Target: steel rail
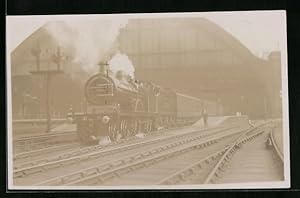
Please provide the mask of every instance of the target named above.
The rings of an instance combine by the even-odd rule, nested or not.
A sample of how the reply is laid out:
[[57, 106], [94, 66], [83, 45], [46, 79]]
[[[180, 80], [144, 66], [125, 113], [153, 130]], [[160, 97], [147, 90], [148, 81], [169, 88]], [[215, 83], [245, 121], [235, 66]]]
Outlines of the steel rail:
[[[90, 159], [100, 158], [101, 157], [122, 151], [137, 148], [148, 144], [157, 143], [168, 140], [176, 139], [180, 137], [182, 137], [182, 135], [175, 135], [173, 136], [160, 139], [156, 139], [148, 141], [135, 143], [133, 144], [122, 146], [105, 150], [101, 150], [97, 152], [91, 153], [85, 154], [87, 155], [75, 156], [64, 159], [57, 158], [57, 160], [56, 161], [48, 162], [27, 167], [15, 169], [13, 173], [14, 177], [23, 177], [23, 176], [39, 172], [44, 171], [47, 169], [50, 169], [63, 166], [65, 165], [69, 165]], [[219, 132], [221, 131], [228, 130], [227, 128], [225, 129], [219, 130]], [[191, 138], [190, 141], [195, 140], [195, 138]], [[201, 134], [198, 138], [202, 138]], [[186, 134], [184, 135], [190, 135], [190, 133]]]
[[[72, 156], [80, 155], [86, 153], [98, 150], [109, 147], [114, 146], [117, 144], [120, 144], [125, 142], [132, 141], [139, 139], [138, 137], [134, 136], [130, 136], [130, 137], [118, 140], [118, 141], [111, 142], [110, 144], [106, 145], [96, 145], [80, 148], [80, 151], [77, 151], [60, 155], [56, 157], [53, 159], [47, 159], [49, 158], [37, 160], [40, 162], [47, 162], [54, 161], [60, 159], [68, 158]], [[43, 153], [47, 151], [47, 149], [52, 150], [51, 148], [53, 148], [53, 150], [61, 149], [59, 148], [64, 148], [65, 145], [60, 146], [58, 146], [47, 148], [45, 148], [35, 149], [31, 151], [27, 151], [20, 153], [15, 154], [12, 160], [16, 160], [25, 158], [33, 156], [35, 154], [39, 154], [39, 150], [42, 154]], [[172, 130], [187, 129], [191, 126], [185, 126], [183, 127], [171, 128], [154, 131], [150, 133], [152, 137], [161, 134], [161, 133], [165, 133]], [[20, 168], [25, 167], [36, 165], [39, 164], [36, 162], [29, 162], [31, 163], [26, 163], [22, 165], [16, 166], [16, 168]], [[38, 143], [37, 145], [44, 144], [42, 143]], [[213, 128], [209, 128], [207, 129], [211, 129]]]
[[[100, 173], [102, 171], [107, 171], [115, 169], [121, 166], [122, 166], [134, 163], [136, 164], [139, 160], [147, 159], [149, 156], [157, 154], [159, 155], [154, 158], [150, 158], [153, 159], [160, 159], [163, 155], [159, 154], [161, 153], [168, 150], [174, 148], [175, 146], [182, 145], [179, 143], [174, 143], [174, 144], [163, 146], [162, 147], [147, 151], [137, 154], [123, 158], [119, 160], [112, 160], [112, 161], [105, 164], [95, 166], [66, 175], [36, 184], [37, 186], [52, 185], [68, 185], [68, 184], [85, 178], [86, 177]], [[208, 142], [205, 144], [201, 144], [202, 148], [210, 145], [216, 142]]]
[[47, 134], [42, 134], [26, 137], [20, 138], [12, 141], [16, 142], [29, 141], [31, 141], [35, 139], [47, 138], [51, 137], [62, 136], [72, 134], [76, 134], [76, 131], [63, 131], [59, 132], [55, 132]]
[[[165, 178], [164, 178], [157, 183], [159, 185], [163, 185], [174, 184], [184, 180], [187, 177], [193, 174], [198, 170], [203, 168], [203, 164], [205, 163], [208, 164], [210, 160], [213, 161], [217, 159], [218, 157], [222, 156], [228, 152], [227, 150], [232, 148], [232, 146], [228, 146], [204, 158], [197, 162], [196, 162], [189, 166], [176, 172], [169, 176]], [[254, 129], [251, 131], [246, 132], [237, 138], [237, 140], [233, 142], [234, 146], [241, 136], [247, 135], [256, 129]], [[214, 171], [213, 169], [212, 172]], [[207, 176], [210, 177], [212, 176]]]
[[[100, 179], [102, 183], [105, 179], [105, 177], [113, 177], [120, 174], [135, 170], [135, 169], [144, 167], [171, 157], [197, 148], [203, 148], [215, 143], [219, 140], [223, 138], [235, 135], [241, 132], [241, 131], [237, 132], [233, 132], [229, 134], [215, 135], [217, 137], [211, 137], [211, 138], [193, 143], [184, 141], [183, 143], [178, 142], [167, 145], [162, 146], [153, 150], [148, 150], [138, 154], [106, 164], [79, 171], [75, 173], [51, 180], [40, 183], [37, 185], [73, 185], [92, 180]], [[190, 143], [187, 145], [182, 145], [185, 143]], [[183, 146], [180, 148], [175, 148], [179, 146]], [[171, 149], [171, 152], [166, 150]], [[167, 153], [161, 153], [165, 151]]]
[[223, 168], [225, 164], [229, 162], [235, 152], [240, 148], [241, 144], [243, 144], [251, 140], [252, 140], [259, 135], [260, 135], [266, 131], [263, 130], [251, 135], [248, 137], [244, 138], [245, 135], [247, 135], [247, 133], [244, 133], [239, 136], [231, 145], [229, 149], [225, 152], [221, 158], [206, 178], [204, 182], [204, 184], [208, 184], [209, 183], [214, 182], [214, 178], [219, 176], [221, 171], [223, 171]]
[[[201, 148], [217, 142], [218, 139], [221, 139], [232, 135], [241, 133], [245, 131], [247, 134], [255, 129], [259, 126], [245, 130], [241, 130], [240, 132], [236, 132], [232, 134], [227, 134], [219, 137], [215, 137], [212, 139], [208, 139], [201, 143], [197, 143], [197, 145], [191, 145], [187, 148], [183, 148], [164, 154], [159, 154], [167, 149], [172, 148], [176, 145], [179, 145], [179, 143], [172, 143], [161, 148], [156, 149], [151, 151], [146, 151], [136, 155], [128, 157], [128, 158], [110, 162], [110, 163], [92, 167], [87, 169], [56, 178], [41, 182], [35, 185], [43, 186], [48, 185], [73, 185], [90, 179], [94, 180], [96, 176], [96, 178], [101, 177], [99, 181], [103, 183], [104, 176], [113, 177], [123, 173], [134, 170], [136, 168], [140, 168], [162, 160], [169, 157], [167, 156], [173, 156], [177, 154], [181, 153], [185, 151], [185, 149], [195, 148]], [[146, 159], [151, 155], [156, 154], [158, 153], [158, 156], [151, 157], [150, 159]], [[140, 162], [135, 160], [141, 160]], [[117, 173], [114, 172], [117, 171]]]
[[182, 181], [187, 177], [195, 173], [198, 169], [202, 169], [203, 168], [203, 164], [209, 164], [210, 159], [212, 161], [221, 156], [226, 152], [229, 147], [230, 146], [225, 146], [227, 147], [223, 148], [216, 152], [196, 162], [189, 166], [184, 168], [185, 169], [180, 170], [165, 178], [164, 178], [158, 182], [157, 181], [157, 185], [168, 185], [178, 183], [178, 181]]
[[270, 134], [270, 139], [272, 143], [273, 148], [274, 148], [276, 153], [279, 158], [280, 158], [281, 162], [284, 162], [284, 158], [283, 155], [279, 149], [277, 144], [274, 138], [273, 131], [274, 133], [274, 129], [273, 128]]
[[226, 152], [229, 147], [230, 146], [226, 146], [226, 147], [204, 158], [197, 162], [196, 162], [189, 166], [181, 170], [180, 170], [165, 178], [164, 178], [158, 182], [157, 181], [157, 185], [166, 185], [175, 184], [179, 182], [177, 181], [182, 181], [187, 177], [193, 174], [198, 170], [196, 169], [202, 169], [203, 167], [202, 163], [203, 164], [209, 164], [210, 159], [212, 161], [221, 156]]
[[55, 146], [46, 148], [38, 149], [30, 151], [29, 151], [18, 153], [13, 156], [13, 160], [16, 161], [22, 159], [33, 157], [44, 154], [46, 154], [53, 151], [62, 150], [67, 148], [71, 148], [80, 144], [76, 143], [72, 143], [70, 144], [58, 146]]
[[13, 145], [14, 149], [30, 150], [42, 147], [42, 148], [48, 146], [48, 145], [52, 145], [57, 143], [77, 141], [77, 133], [74, 131], [69, 131], [65, 132], [58, 132], [49, 134], [37, 135], [29, 137], [20, 138], [20, 139], [13, 140]]
[[[38, 172], [42, 169], [49, 167], [58, 167], [64, 164], [72, 164], [81, 161], [84, 159], [94, 158], [93, 159], [122, 151], [140, 147], [140, 146], [145, 145], [171, 140], [179, 138], [193, 136], [199, 132], [199, 131], [194, 131], [189, 133], [179, 134], [167, 137], [145, 141], [117, 147], [105, 150], [102, 149], [106, 147], [104, 147], [99, 145], [91, 147], [85, 148], [81, 151], [77, 151], [54, 157], [49, 159], [47, 158], [32, 162], [22, 164], [15, 168], [14, 173], [14, 177], [22, 177], [28, 174]], [[208, 129], [200, 131], [202, 132], [207, 131], [216, 130], [218, 131], [214, 133], [219, 133], [223, 131], [235, 128], [236, 127], [232, 127], [224, 128], [217, 127]], [[200, 139], [204, 136], [200, 135]]]
[[[60, 150], [76, 145], [80, 146], [80, 144], [79, 143], [75, 143], [73, 144], [72, 144], [57, 146], [47, 148], [37, 149], [32, 151], [28, 151], [20, 153], [15, 154], [13, 158], [13, 160], [24, 159], [24, 158], [33, 157], [41, 154], [46, 153], [49, 151], [53, 151]], [[80, 154], [93, 151], [99, 149], [101, 149], [125, 142], [129, 140], [139, 139], [137, 137], [133, 136], [128, 138], [119, 140], [119, 141], [112, 142], [108, 145], [96, 145], [78, 148], [80, 149]], [[37, 160], [40, 162], [48, 162], [52, 160], [58, 159], [62, 159], [68, 157], [66, 156], [70, 157], [72, 154], [78, 155], [78, 151], [72, 151], [74, 152], [63, 154], [65, 155], [60, 155], [54, 159], [49, 160], [49, 158]], [[21, 167], [26, 166], [32, 166], [38, 164], [35, 162], [32, 162], [21, 165]], [[20, 168], [20, 166], [17, 167]]]

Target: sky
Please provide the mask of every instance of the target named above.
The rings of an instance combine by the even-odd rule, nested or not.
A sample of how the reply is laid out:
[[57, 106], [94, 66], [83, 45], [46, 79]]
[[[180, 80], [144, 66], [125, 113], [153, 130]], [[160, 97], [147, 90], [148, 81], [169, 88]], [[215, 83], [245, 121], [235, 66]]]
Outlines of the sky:
[[7, 52], [9, 53], [15, 49], [19, 44], [40, 27], [49, 21], [62, 20], [74, 20], [103, 19], [111, 19], [112, 23], [118, 22], [120, 18], [125, 19], [123, 18], [150, 17], [156, 17], [159, 15], [165, 17], [204, 17], [219, 25], [236, 38], [249, 49], [255, 55], [262, 58], [264, 54], [274, 50], [286, 50], [286, 20], [285, 11], [248, 11], [244, 12], [215, 12], [193, 13], [180, 13], [148, 14], [142, 14], [144, 15], [136, 14], [114, 15], [55, 15], [25, 16], [7, 16]]

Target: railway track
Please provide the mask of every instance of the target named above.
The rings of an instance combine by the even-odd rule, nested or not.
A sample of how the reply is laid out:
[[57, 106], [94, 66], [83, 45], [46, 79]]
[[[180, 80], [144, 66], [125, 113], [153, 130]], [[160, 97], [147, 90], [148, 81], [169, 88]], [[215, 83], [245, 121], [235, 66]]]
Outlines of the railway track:
[[[103, 153], [103, 149], [113, 148], [112, 150], [104, 151], [104, 153], [110, 153], [117, 152], [121, 151], [125, 149], [131, 149], [139, 146], [167, 140], [169, 139], [178, 139], [182, 137], [186, 137], [193, 136], [200, 131], [198, 130], [196, 131], [192, 131], [187, 134], [179, 135], [168, 136], [161, 138], [162, 134], [158, 134], [154, 133], [152, 136], [148, 136], [144, 141], [136, 137], [132, 137], [127, 139], [122, 139], [117, 142], [113, 142], [107, 145], [98, 145], [87, 147], [77, 147], [78, 149], [71, 150], [70, 152], [64, 152], [61, 150], [73, 145], [64, 145], [60, 147], [51, 147], [50, 150], [54, 149], [64, 153], [51, 157], [47, 156], [46, 158], [39, 158], [33, 161], [31, 157], [37, 157], [36, 154], [42, 155], [50, 151], [46, 149], [22, 153], [14, 157], [15, 161], [14, 170], [26, 170], [26, 167], [31, 167], [36, 166], [40, 164], [54, 162], [60, 160], [68, 159], [74, 157], [80, 157], [78, 156], [93, 154], [91, 155], [97, 154], [97, 152]], [[206, 132], [210, 132], [211, 130], [220, 129], [218, 128], [210, 128], [208, 129], [204, 129], [201, 131], [202, 133]], [[22, 163], [22, 159], [27, 158], [29, 162]]]
[[[150, 159], [132, 164], [99, 174], [99, 175], [73, 182], [68, 185], [82, 186], [101, 185], [151, 185], [155, 184], [164, 185], [171, 181], [178, 181], [177, 179], [182, 180], [190, 175], [193, 175], [197, 167], [199, 168], [207, 166], [208, 168], [213, 167], [214, 163], [231, 151], [233, 146], [231, 146], [233, 140], [235, 143], [240, 137], [250, 133], [255, 129], [251, 129], [244, 132], [236, 133], [226, 136], [212, 138], [205, 142], [199, 142], [180, 149], [168, 151], [168, 153], [157, 156]], [[258, 133], [251, 135], [250, 139], [261, 133], [263, 131], [259, 131]], [[207, 145], [212, 145], [214, 146], [207, 147]], [[165, 175], [167, 175], [166, 177], [160, 178]], [[248, 140], [246, 138], [243, 142]]]
[[[183, 155], [172, 160], [164, 162], [147, 170], [143, 170], [137, 173], [131, 174], [133, 175], [126, 176], [121, 179], [117, 179], [118, 185], [123, 183], [131, 185], [134, 184], [139, 184], [141, 183], [145, 185], [154, 184], [159, 185], [176, 184], [180, 184], [190, 177], [198, 172], [198, 176], [202, 177], [202, 181], [204, 181], [207, 174], [215, 165], [231, 148], [230, 143], [240, 134], [237, 134], [231, 137], [228, 137], [221, 141], [210, 149], [208, 149], [204, 152], [200, 150], [196, 150], [192, 152], [187, 153], [187, 155]], [[115, 184], [115, 181], [111, 181], [106, 183], [106, 185], [111, 185]], [[202, 182], [198, 180], [199, 183], [188, 182], [187, 184], [201, 184]], [[163, 174], [167, 175], [158, 179], [160, 175], [165, 175]], [[199, 175], [199, 169], [201, 170]], [[143, 181], [144, 178], [147, 181]], [[154, 175], [153, 177], [150, 175]], [[172, 164], [172, 166], [169, 165]]]
[[22, 152], [18, 153], [13, 156], [14, 166], [18, 166], [17, 164], [33, 163], [35, 161], [39, 160], [39, 158], [51, 155], [52, 154], [54, 155], [58, 153], [65, 152], [69, 152], [81, 147], [79, 143], [71, 143], [69, 144], [60, 145], [56, 146], [52, 146], [45, 148], [40, 149], [36, 149], [29, 151]]
[[274, 128], [273, 128], [270, 134], [270, 137], [269, 137], [274, 150], [276, 154], [280, 160], [282, 164], [284, 163], [284, 159], [283, 154], [279, 148], [279, 145], [278, 147], [277, 143], [274, 138]]
[[[173, 156], [182, 153], [190, 153], [188, 151], [197, 148], [203, 149], [218, 142], [224, 138], [239, 134], [246, 129], [235, 126], [226, 126], [220, 127], [208, 128], [200, 132], [199, 130], [182, 134], [163, 137], [144, 138], [132, 143], [124, 140], [124, 145], [121, 143], [117, 143], [106, 146], [102, 146], [98, 145], [90, 147], [83, 148], [50, 158], [41, 159], [36, 161], [23, 164], [14, 167], [13, 176], [15, 185], [39, 185], [43, 186], [70, 185], [77, 185], [77, 181], [81, 181], [89, 176], [97, 174], [104, 171], [110, 171], [114, 168], [131, 163], [138, 162], [141, 160], [146, 160], [150, 157], [155, 157], [149, 161], [161, 161], [157, 159], [163, 159], [166, 157], [155, 155], [163, 155], [173, 150], [180, 149], [174, 154], [167, 154], [167, 156]], [[219, 149], [225, 149], [224, 145]], [[136, 166], [141, 166], [139, 162]], [[151, 164], [150, 162], [146, 162], [146, 164]], [[204, 156], [208, 156], [206, 152]]]
[[[70, 155], [74, 156], [101, 149], [113, 146], [117, 144], [132, 142], [133, 142], [140, 138], [133, 136], [132, 136], [127, 138], [118, 140], [107, 145], [82, 146], [78, 143], [77, 142], [69, 144], [64, 145], [52, 146], [39, 149], [36, 149], [28, 151], [18, 153], [13, 156], [13, 158], [15, 165], [15, 167], [21, 167], [15, 164], [17, 164], [21, 164], [27, 162], [25, 161], [30, 161], [30, 163], [27, 163], [32, 165], [37, 164], [36, 160], [42, 162], [51, 161], [51, 154], [49, 157], [49, 153], [53, 153], [52, 159], [54, 157], [61, 159], [65, 158], [67, 156], [69, 157]], [[167, 132], [175, 129], [173, 128], [171, 129], [166, 129], [152, 132], [146, 136], [157, 136]], [[179, 130], [187, 128], [188, 129], [190, 127], [179, 127], [174, 130], [178, 130]], [[47, 159], [45, 160], [39, 158], [44, 155], [47, 154]]]
[[122, 166], [129, 166], [133, 165], [138, 166], [144, 166], [140, 164], [150, 164], [153, 162], [157, 162], [166, 158], [167, 159], [173, 156], [179, 155], [181, 153], [188, 153], [188, 151], [193, 150], [197, 148], [199, 149], [208, 147], [211, 145], [216, 143], [223, 138], [227, 138], [238, 134], [245, 129], [241, 130], [241, 129], [232, 130], [227, 128], [226, 133], [224, 129], [223, 132], [215, 133], [204, 140], [199, 135], [185, 139], [181, 137], [181, 141], [174, 141], [167, 144], [161, 144], [147, 148], [146, 149], [144, 145], [140, 147], [142, 150], [134, 153], [130, 152], [126, 155], [121, 153], [119, 156], [124, 156], [121, 158], [117, 156], [114, 158], [110, 158], [111, 160], [103, 164], [103, 162], [96, 166], [92, 166], [89, 168], [79, 169], [79, 171], [73, 171], [68, 174], [45, 181], [38, 182], [35, 185], [49, 186], [54, 185], [76, 185], [81, 182], [82, 178], [84, 180], [90, 177], [87, 176], [96, 175], [100, 172], [104, 174], [103, 171], [109, 174], [116, 168], [116, 171], [123, 171]]
[[[32, 137], [21, 138], [14, 141], [14, 154], [13, 159], [16, 164], [20, 164], [20, 161], [34, 161], [38, 160], [39, 156], [51, 153], [55, 154], [59, 154], [59, 152], [65, 153], [67, 155], [73, 155], [67, 152], [71, 150], [68, 148], [79, 148], [74, 150], [73, 152], [76, 156], [79, 153], [91, 152], [89, 151], [94, 150], [101, 149], [106, 146], [93, 146], [84, 148], [76, 142], [77, 138], [76, 137], [75, 143], [60, 145], [56, 143], [68, 143], [69, 140], [67, 136], [61, 139], [56, 139], [55, 137], [60, 135], [60, 134], [64, 135], [66, 133], [66, 135], [75, 136], [75, 132], [68, 133], [69, 131], [67, 132], [36, 135]], [[190, 126], [186, 127], [180, 127], [168, 129], [164, 129], [152, 132], [146, 136], [151, 136], [160, 135], [163, 133], [167, 133], [168, 131], [186, 129], [193, 128]], [[109, 146], [138, 139], [135, 136], [124, 139], [122, 139], [116, 142], [111, 143]], [[74, 137], [72, 137], [70, 141], [73, 142]], [[36, 164], [35, 162], [31, 162], [32, 164]], [[60, 156], [59, 158], [65, 158]], [[66, 139], [66, 141], [63, 140]]]
[[[270, 130], [270, 128], [265, 128], [254, 131], [254, 133], [245, 133], [240, 135], [231, 145], [224, 148], [200, 160], [195, 163], [188, 166], [161, 180], [157, 184], [163, 185], [186, 184], [204, 184], [219, 183], [218, 181], [223, 175], [227, 168], [227, 167], [235, 153], [242, 147], [242, 145], [247, 143], [255, 139], [256, 139], [264, 134]], [[247, 180], [247, 178], [243, 178], [245, 183]]]
[[[14, 170], [14, 180], [17, 184], [28, 185], [35, 183], [39, 183], [43, 182], [45, 173], [47, 173], [47, 176], [51, 175], [51, 179], [58, 177], [64, 174], [70, 173], [71, 174], [79, 170], [86, 169], [86, 167], [91, 167], [96, 164], [104, 164], [108, 161], [114, 161], [117, 159], [124, 158], [124, 156], [140, 155], [141, 151], [139, 150], [151, 150], [155, 149], [158, 151], [163, 150], [181, 145], [201, 139], [204, 135], [200, 135], [198, 130], [198, 135], [196, 132], [179, 135], [175, 135], [171, 137], [159, 138], [155, 138], [150, 140], [140, 141], [140, 142], [122, 146], [118, 146], [110, 148], [105, 149], [101, 149], [96, 152], [88, 152], [88, 154], [78, 154], [74, 157], [70, 156], [65, 156], [65, 158], [60, 160], [59, 158], [55, 160], [49, 162], [43, 163], [36, 165], [23, 168], [19, 168]], [[207, 133], [215, 134], [215, 135], [233, 128], [221, 128], [216, 128], [214, 129], [207, 130]], [[236, 129], [235, 133], [236, 132], [241, 129]]]
[[77, 135], [76, 131], [68, 131], [64, 132], [60, 132], [45, 134], [32, 136], [30, 137], [26, 137], [13, 140], [13, 150], [15, 154], [22, 152], [30, 151], [36, 149], [42, 149], [51, 146], [55, 145], [69, 143], [78, 141], [77, 140]]
[[158, 162], [174, 157], [183, 153], [186, 153], [195, 149], [199, 149], [204, 148], [217, 143], [221, 139], [236, 135], [236, 131], [229, 134], [221, 136], [219, 134], [209, 138], [205, 140], [196, 137], [192, 139], [175, 142], [150, 149], [143, 150], [134, 154], [127, 156], [117, 160], [113, 160], [107, 163], [95, 166], [70, 174], [44, 182], [37, 184], [40, 185], [92, 185], [99, 182], [100, 177], [100, 183], [104, 182], [105, 178], [108, 179], [112, 177], [117, 176], [120, 174], [125, 173], [141, 168], [143, 168]]
[[282, 164], [280, 160], [274, 151], [272, 147], [266, 147], [266, 141], [269, 137], [272, 128], [267, 128], [265, 132], [246, 144], [242, 144], [241, 149], [237, 149], [233, 154], [234, 154], [222, 168], [224, 170], [217, 172], [218, 176], [215, 176], [210, 183], [220, 184], [239, 183], [267, 182], [278, 182], [284, 180], [284, 170]]
[[207, 177], [204, 182], [204, 184], [213, 183], [214, 183], [215, 179], [220, 176], [221, 172], [223, 172], [226, 165], [230, 160], [233, 156], [236, 151], [244, 144], [263, 134], [265, 131], [266, 130], [262, 130], [250, 135], [246, 134], [242, 134], [241, 136], [237, 138], [238, 139], [231, 144], [231, 145], [222, 156], [221, 158], [214, 167]]
[[[234, 139], [242, 133], [244, 133], [244, 131], [232, 132], [227, 134], [217, 135], [208, 139], [193, 142], [180, 147], [176, 147], [171, 149], [166, 150], [163, 152], [154, 153], [150, 152], [141, 153], [140, 156], [146, 156], [150, 154], [150, 156], [144, 159], [134, 158], [131, 157], [130, 159], [121, 161], [117, 166], [108, 166], [112, 168], [105, 167], [105, 169], [101, 169], [101, 167], [96, 167], [99, 169], [93, 169], [85, 170], [80, 172], [81, 175], [77, 174], [77, 177], [70, 177], [69, 180], [65, 179], [64, 181], [68, 181], [65, 185], [85, 186], [102, 185], [129, 185], [152, 184], [165, 174], [169, 174], [173, 171], [181, 167], [199, 159], [204, 155], [207, 156], [207, 153], [213, 152], [215, 157], [223, 152], [228, 148], [227, 144], [232, 142], [232, 139]], [[203, 162], [208, 163], [207, 157]], [[246, 132], [250, 132], [247, 129]]]

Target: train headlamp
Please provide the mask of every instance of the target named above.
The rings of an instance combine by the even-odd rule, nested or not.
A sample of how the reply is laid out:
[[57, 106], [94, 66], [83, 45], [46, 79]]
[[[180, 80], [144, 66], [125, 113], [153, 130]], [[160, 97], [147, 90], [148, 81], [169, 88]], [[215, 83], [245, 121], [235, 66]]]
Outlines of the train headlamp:
[[109, 116], [103, 116], [102, 119], [102, 123], [107, 124], [108, 123], [110, 119]]

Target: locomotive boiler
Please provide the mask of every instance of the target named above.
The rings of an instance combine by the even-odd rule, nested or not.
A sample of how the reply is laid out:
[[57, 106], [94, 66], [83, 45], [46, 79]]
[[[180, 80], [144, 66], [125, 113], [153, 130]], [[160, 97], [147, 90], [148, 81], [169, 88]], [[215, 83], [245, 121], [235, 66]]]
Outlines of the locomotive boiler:
[[174, 92], [172, 89], [162, 87], [151, 82], [139, 81], [135, 80], [130, 76], [125, 74], [121, 71], [116, 72], [115, 74], [110, 71], [107, 64], [101, 64], [99, 73], [94, 75], [87, 80], [84, 90], [87, 103], [84, 112], [73, 116], [77, 127], [78, 136], [81, 142], [85, 144], [95, 142], [104, 136], [108, 136], [113, 141], [123, 138], [135, 135], [140, 132], [147, 133], [163, 128], [168, 128], [192, 124], [201, 118], [202, 111], [208, 104], [213, 105], [197, 98]]

